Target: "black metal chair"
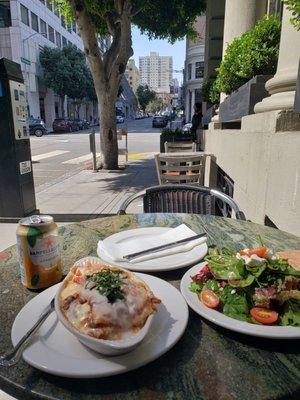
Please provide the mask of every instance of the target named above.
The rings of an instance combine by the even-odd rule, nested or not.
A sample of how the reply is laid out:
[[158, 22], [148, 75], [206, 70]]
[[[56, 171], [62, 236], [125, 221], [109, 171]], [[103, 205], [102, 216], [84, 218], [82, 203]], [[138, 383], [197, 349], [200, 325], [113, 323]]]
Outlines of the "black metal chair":
[[[144, 213], [157, 213], [161, 212], [170, 213], [189, 213], [213, 215], [220, 215], [226, 217], [231, 217], [232, 211], [234, 212], [236, 219], [242, 220], [246, 220], [244, 213], [239, 208], [236, 202], [229, 196], [217, 190], [202, 186], [190, 185], [180, 185], [182, 184], [171, 185], [170, 184], [150, 187], [131, 196], [122, 203], [117, 214], [122, 215], [126, 214], [126, 210], [130, 203], [139, 198], [143, 198]], [[221, 202], [225, 206], [219, 207], [217, 203]]]

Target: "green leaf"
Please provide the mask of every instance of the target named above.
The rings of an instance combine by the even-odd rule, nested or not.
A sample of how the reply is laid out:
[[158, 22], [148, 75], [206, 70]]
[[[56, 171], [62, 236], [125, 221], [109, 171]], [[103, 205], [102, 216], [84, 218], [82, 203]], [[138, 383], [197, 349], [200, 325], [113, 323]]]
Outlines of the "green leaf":
[[31, 284], [32, 286], [36, 286], [39, 282], [39, 276], [40, 275], [36, 274], [32, 276], [31, 280]]
[[236, 293], [227, 296], [226, 301], [223, 308], [223, 313], [228, 316], [237, 319], [245, 321], [249, 320], [248, 312], [249, 314], [248, 303], [247, 305], [246, 295], [243, 293], [236, 292]]
[[229, 280], [228, 284], [229, 283], [232, 287], [245, 287], [249, 286], [254, 282], [255, 278], [255, 276], [251, 274], [249, 274], [246, 279], [233, 280]]
[[41, 238], [43, 234], [38, 228], [34, 227], [29, 227], [27, 233], [27, 240], [31, 248], [32, 246], [32, 249], [35, 245], [36, 241], [37, 238]]
[[279, 324], [283, 326], [295, 326], [299, 327], [300, 325], [300, 304], [292, 301], [288, 301], [285, 305], [283, 312], [280, 317], [279, 320]]
[[200, 284], [200, 283], [193, 281], [192, 281], [189, 286], [189, 290], [194, 293], [197, 293], [201, 292], [203, 285]]

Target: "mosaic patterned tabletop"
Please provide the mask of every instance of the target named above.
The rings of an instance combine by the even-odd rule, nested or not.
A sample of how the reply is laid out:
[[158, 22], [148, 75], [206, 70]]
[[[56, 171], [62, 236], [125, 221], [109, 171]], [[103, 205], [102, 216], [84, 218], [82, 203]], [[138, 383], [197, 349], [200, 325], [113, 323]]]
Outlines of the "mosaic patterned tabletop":
[[[183, 337], [170, 351], [155, 361], [139, 369], [120, 375], [106, 378], [88, 379], [75, 379], [52, 376], [32, 368], [23, 361], [11, 368], [0, 368], [0, 388], [20, 399], [51, 399], [148, 400], [202, 400], [239, 400], [300, 399], [300, 341], [292, 340], [274, 340], [251, 337], [218, 327], [208, 322], [190, 310], [189, 322]], [[63, 268], [65, 274], [76, 260], [88, 255], [96, 255], [96, 247], [98, 240], [120, 231], [138, 227], [159, 226], [174, 227], [184, 222], [197, 233], [207, 231], [208, 245], [226, 246], [238, 249], [255, 245], [258, 233], [262, 236], [266, 244], [278, 249], [300, 249], [300, 239], [288, 233], [248, 222], [209, 216], [202, 216], [190, 214], [138, 214], [100, 218], [61, 227]], [[15, 316], [24, 305], [37, 294], [21, 286], [16, 245], [0, 253], [0, 354], [11, 347], [10, 333]], [[168, 281], [178, 288], [182, 277], [186, 269], [154, 274]]]

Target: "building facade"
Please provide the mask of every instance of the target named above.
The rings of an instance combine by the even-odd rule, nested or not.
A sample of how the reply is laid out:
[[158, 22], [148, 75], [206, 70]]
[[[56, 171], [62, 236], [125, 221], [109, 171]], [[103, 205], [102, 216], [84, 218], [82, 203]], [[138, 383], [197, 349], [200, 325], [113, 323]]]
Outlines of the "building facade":
[[194, 40], [186, 39], [186, 53], [184, 75], [184, 87], [185, 109], [185, 118], [187, 122], [191, 121], [193, 113], [193, 107], [196, 102], [202, 102], [202, 97], [201, 90], [203, 82], [204, 70], [205, 35], [205, 30], [206, 16], [201, 16], [197, 18], [194, 26], [199, 36]]
[[130, 59], [128, 62], [125, 73], [125, 76], [133, 92], [136, 93], [136, 91], [140, 83], [139, 84], [140, 81], [139, 70], [135, 64], [135, 63], [134, 59]]
[[[79, 49], [83, 51], [83, 44], [77, 28], [75, 24], [68, 25], [60, 14], [57, 6], [54, 6], [51, 0], [12, 0], [8, 1], [1, 1], [0, 10], [0, 58], [5, 57], [20, 64], [23, 74], [26, 87], [28, 108], [28, 114], [36, 118], [39, 117], [45, 121], [47, 127], [50, 128], [54, 119], [60, 115], [60, 100], [53, 91], [48, 88], [43, 84], [41, 67], [39, 63], [39, 53], [44, 46], [60, 48], [69, 44], [75, 45]], [[97, 104], [90, 102], [80, 109], [80, 117], [89, 119], [98, 117], [98, 113]], [[64, 104], [66, 113], [73, 114], [71, 102], [68, 107], [68, 100], [66, 99]], [[104, 50], [108, 44], [107, 39], [99, 40], [100, 49]]]
[[148, 85], [150, 89], [151, 89], [158, 93], [170, 93], [170, 86], [172, 85], [173, 73], [173, 58], [170, 56], [160, 56], [159, 53], [154, 52], [150, 52], [150, 56], [144, 56], [139, 58], [140, 84], [143, 85]]
[[[247, 219], [257, 223], [272, 226], [299, 236], [300, 232], [300, 187], [299, 183], [300, 163], [300, 114], [295, 109], [296, 85], [299, 80], [300, 32], [290, 22], [292, 15], [284, 3], [276, 0], [226, 0], [222, 17], [221, 10], [217, 16], [214, 8], [207, 7], [206, 15], [212, 22], [207, 39], [206, 45], [212, 47], [207, 51], [211, 56], [215, 50], [213, 38], [219, 37], [219, 29], [218, 20], [224, 18], [223, 43], [223, 55], [225, 54], [227, 46], [237, 37], [252, 28], [264, 15], [279, 12], [282, 20], [281, 33], [277, 70], [273, 78], [269, 79], [265, 85], [268, 95], [254, 106], [254, 113], [241, 117], [240, 126], [235, 128], [220, 122], [217, 114], [204, 133], [204, 150], [213, 154], [217, 163], [213, 169], [217, 172], [212, 176], [211, 186], [223, 190], [225, 179], [230, 185], [231, 194], [245, 213]], [[220, 102], [224, 101], [223, 95]]]

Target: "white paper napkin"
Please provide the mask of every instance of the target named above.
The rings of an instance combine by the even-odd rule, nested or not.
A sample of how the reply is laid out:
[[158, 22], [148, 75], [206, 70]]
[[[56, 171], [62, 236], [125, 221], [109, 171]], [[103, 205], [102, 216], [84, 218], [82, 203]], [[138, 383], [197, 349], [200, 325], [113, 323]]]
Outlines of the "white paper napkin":
[[[112, 261], [124, 261], [123, 256], [152, 248], [158, 246], [167, 244], [196, 235], [196, 233], [184, 224], [182, 224], [175, 228], [171, 228], [167, 231], [159, 235], [142, 239], [137, 236], [124, 240], [118, 243], [114, 243], [108, 240], [107, 239], [105, 244], [102, 240], [98, 242], [97, 252], [98, 256], [105, 255], [112, 259]], [[168, 255], [180, 253], [189, 251], [194, 248], [194, 247], [206, 242], [206, 236], [187, 243], [179, 245], [175, 247], [157, 252], [141, 256], [130, 261], [130, 263], [136, 263], [150, 259], [163, 257]]]

